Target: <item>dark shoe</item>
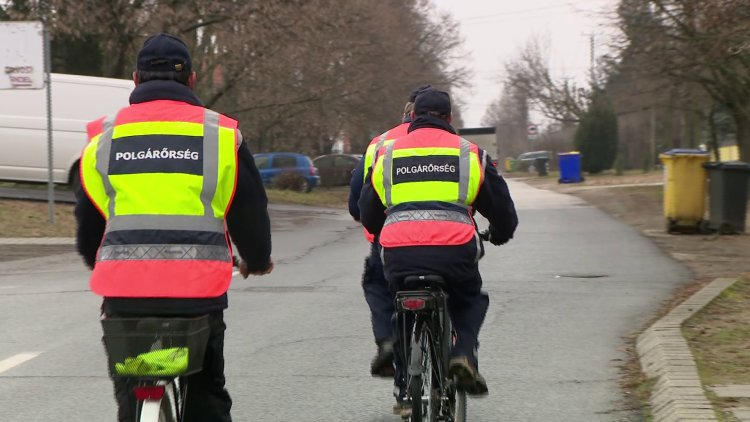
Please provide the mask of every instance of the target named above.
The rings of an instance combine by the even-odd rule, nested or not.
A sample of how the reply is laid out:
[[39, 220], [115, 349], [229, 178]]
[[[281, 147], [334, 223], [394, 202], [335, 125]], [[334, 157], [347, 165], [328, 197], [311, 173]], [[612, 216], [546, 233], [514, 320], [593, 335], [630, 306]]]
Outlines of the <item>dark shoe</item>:
[[465, 391], [469, 395], [477, 396], [488, 395], [488, 390], [487, 383], [483, 377], [465, 356], [460, 356], [451, 359], [449, 365], [449, 376], [455, 379], [459, 390]]
[[406, 417], [406, 418], [410, 417], [411, 411], [411, 404], [405, 401], [397, 401], [394, 405], [392, 409], [394, 415], [398, 415], [403, 417], [404, 413], [408, 413]]
[[384, 341], [378, 344], [378, 350], [376, 355], [371, 362], [371, 375], [376, 377], [393, 378], [395, 371], [393, 360], [393, 342], [389, 341]]

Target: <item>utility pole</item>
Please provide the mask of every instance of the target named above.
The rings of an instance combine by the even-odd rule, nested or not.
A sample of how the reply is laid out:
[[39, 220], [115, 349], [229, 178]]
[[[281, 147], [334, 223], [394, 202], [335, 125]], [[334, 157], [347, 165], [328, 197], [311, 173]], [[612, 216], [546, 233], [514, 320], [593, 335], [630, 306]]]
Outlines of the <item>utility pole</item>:
[[596, 80], [595, 63], [595, 35], [593, 32], [589, 34], [590, 42], [590, 73], [591, 83], [593, 87], [597, 86]]

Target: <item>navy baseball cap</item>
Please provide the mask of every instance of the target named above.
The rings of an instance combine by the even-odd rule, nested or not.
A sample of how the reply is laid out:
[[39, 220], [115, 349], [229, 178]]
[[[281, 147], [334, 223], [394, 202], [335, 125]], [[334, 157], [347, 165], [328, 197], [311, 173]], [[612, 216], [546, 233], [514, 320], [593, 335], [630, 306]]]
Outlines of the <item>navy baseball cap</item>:
[[415, 102], [416, 97], [420, 94], [430, 89], [433, 89], [431, 85], [427, 84], [429, 85], [423, 85], [419, 87], [412, 91], [408, 100], [408, 102]]
[[191, 71], [192, 65], [190, 55], [186, 44], [178, 38], [169, 34], [164, 33], [160, 33], [147, 38], [137, 56], [137, 69], [144, 71], [171, 71], [180, 72], [184, 70]]
[[431, 113], [435, 113], [444, 116], [451, 115], [451, 101], [448, 93], [434, 89], [428, 89], [417, 96], [415, 100], [414, 109], [415, 115], [422, 115]]

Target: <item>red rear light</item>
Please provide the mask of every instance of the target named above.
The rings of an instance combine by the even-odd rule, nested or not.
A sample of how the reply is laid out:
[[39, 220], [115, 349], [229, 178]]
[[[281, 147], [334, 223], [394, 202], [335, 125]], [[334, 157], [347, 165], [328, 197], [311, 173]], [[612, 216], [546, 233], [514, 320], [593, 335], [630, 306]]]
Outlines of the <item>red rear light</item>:
[[311, 166], [310, 169], [310, 175], [316, 175], [317, 173], [317, 168], [313, 166]]
[[416, 298], [411, 298], [402, 300], [402, 306], [406, 309], [413, 311], [424, 309], [426, 303], [424, 299]]
[[161, 386], [140, 386], [133, 389], [135, 396], [138, 401], [149, 400], [155, 400], [160, 399], [164, 396], [165, 388], [162, 384]]

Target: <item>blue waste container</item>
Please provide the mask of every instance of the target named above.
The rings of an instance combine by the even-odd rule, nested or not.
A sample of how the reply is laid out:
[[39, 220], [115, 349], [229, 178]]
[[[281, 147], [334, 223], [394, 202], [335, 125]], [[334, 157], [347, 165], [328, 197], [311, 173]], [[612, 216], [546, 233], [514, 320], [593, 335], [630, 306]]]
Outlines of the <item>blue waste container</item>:
[[559, 183], [580, 183], [583, 179], [581, 172], [581, 154], [577, 150], [572, 152], [564, 153], [558, 153], [558, 163], [560, 174]]

